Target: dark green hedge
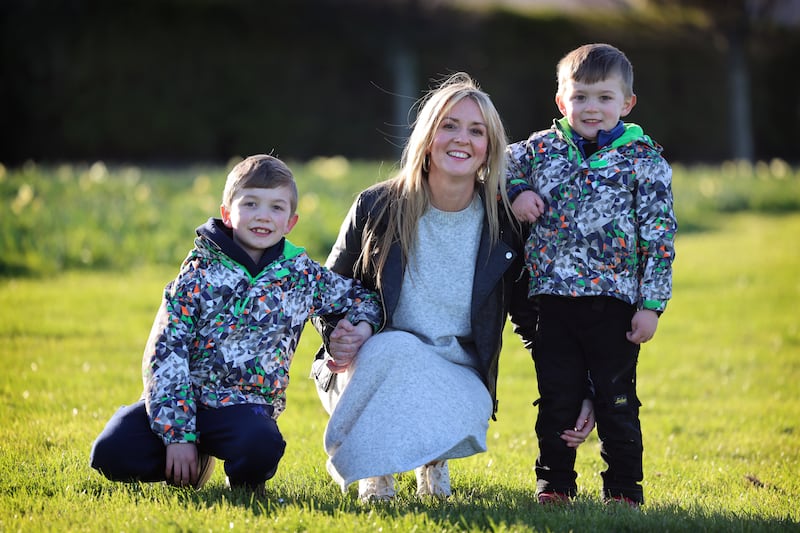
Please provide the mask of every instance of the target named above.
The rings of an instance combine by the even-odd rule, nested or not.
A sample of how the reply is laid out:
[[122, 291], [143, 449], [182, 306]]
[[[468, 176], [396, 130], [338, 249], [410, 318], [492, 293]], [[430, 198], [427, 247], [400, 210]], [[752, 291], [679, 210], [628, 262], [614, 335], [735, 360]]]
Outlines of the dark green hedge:
[[[0, 5], [0, 162], [13, 165], [28, 159], [47, 161], [101, 159], [132, 162], [226, 161], [230, 156], [268, 151], [287, 158], [304, 159], [323, 154], [368, 159], [395, 159], [403, 134], [392, 93], [402, 92], [410, 104], [435, 78], [457, 69], [471, 72], [494, 98], [513, 140], [548, 125], [557, 112], [553, 102], [555, 62], [568, 50], [585, 42], [606, 41], [623, 48], [634, 63], [639, 103], [629, 120], [642, 124], [675, 161], [718, 161], [730, 156], [727, 133], [725, 55], [709, 34], [680, 32], [669, 25], [616, 20], [581, 21], [562, 18], [527, 18], [501, 12], [480, 15], [422, 7], [413, 11], [395, 2], [351, 2], [283, 0], [7, 0]], [[797, 67], [800, 39], [796, 30], [775, 31], [750, 46], [757, 158], [797, 161], [799, 107], [796, 103]], [[398, 58], [407, 58], [413, 85], [396, 86], [392, 64]]]

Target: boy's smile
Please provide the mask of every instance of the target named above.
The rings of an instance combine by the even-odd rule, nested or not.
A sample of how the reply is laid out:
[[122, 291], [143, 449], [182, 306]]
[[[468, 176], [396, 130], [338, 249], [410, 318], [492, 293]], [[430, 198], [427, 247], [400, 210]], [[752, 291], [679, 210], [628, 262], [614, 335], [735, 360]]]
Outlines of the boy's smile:
[[562, 91], [556, 96], [556, 102], [560, 111], [567, 118], [572, 129], [584, 138], [591, 141], [596, 141], [599, 130], [610, 131], [616, 126], [621, 117], [627, 116], [636, 103], [636, 95], [624, 96], [622, 78], [617, 74], [595, 83], [584, 83], [573, 80], [569, 80], [564, 86]]

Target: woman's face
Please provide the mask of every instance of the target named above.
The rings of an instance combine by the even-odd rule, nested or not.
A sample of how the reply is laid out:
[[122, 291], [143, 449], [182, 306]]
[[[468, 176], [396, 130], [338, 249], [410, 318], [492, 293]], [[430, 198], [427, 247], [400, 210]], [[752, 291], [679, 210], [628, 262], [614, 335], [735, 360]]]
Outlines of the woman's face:
[[464, 178], [474, 181], [479, 167], [485, 163], [487, 156], [488, 139], [487, 128], [484, 118], [478, 105], [472, 98], [466, 97], [455, 104], [441, 120], [432, 140], [430, 154], [429, 180], [437, 177]]

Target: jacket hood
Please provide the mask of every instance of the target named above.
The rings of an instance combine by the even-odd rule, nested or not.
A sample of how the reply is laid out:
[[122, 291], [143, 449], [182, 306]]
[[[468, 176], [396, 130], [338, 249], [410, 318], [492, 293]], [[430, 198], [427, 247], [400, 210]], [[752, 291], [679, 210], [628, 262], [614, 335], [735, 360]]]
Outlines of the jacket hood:
[[254, 262], [248, 253], [233, 240], [233, 233], [231, 228], [226, 227], [221, 219], [212, 217], [196, 229], [195, 253], [206, 256], [223, 254], [246, 269], [252, 277], [256, 277], [267, 266], [282, 256], [292, 258], [303, 252], [303, 248], [298, 247], [283, 238], [277, 243], [264, 251], [258, 263]]
[[[662, 148], [647, 135], [643, 131], [642, 127], [634, 123], [623, 123], [624, 129], [623, 133], [608, 146], [610, 148], [617, 148], [632, 143], [643, 143], [660, 152]], [[560, 119], [554, 120], [554, 126], [560, 133], [564, 139], [573, 144], [572, 138], [574, 133], [565, 116]]]

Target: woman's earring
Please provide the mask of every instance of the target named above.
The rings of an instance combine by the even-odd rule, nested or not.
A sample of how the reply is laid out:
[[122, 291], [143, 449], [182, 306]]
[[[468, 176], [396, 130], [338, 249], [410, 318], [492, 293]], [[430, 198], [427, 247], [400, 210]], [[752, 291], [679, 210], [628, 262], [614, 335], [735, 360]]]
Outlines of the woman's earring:
[[482, 183], [486, 182], [490, 174], [490, 169], [488, 164], [481, 166], [478, 170], [477, 174], [478, 182]]
[[430, 159], [429, 154], [426, 154], [423, 160], [422, 167], [423, 172], [427, 173], [429, 172], [430, 164]]

